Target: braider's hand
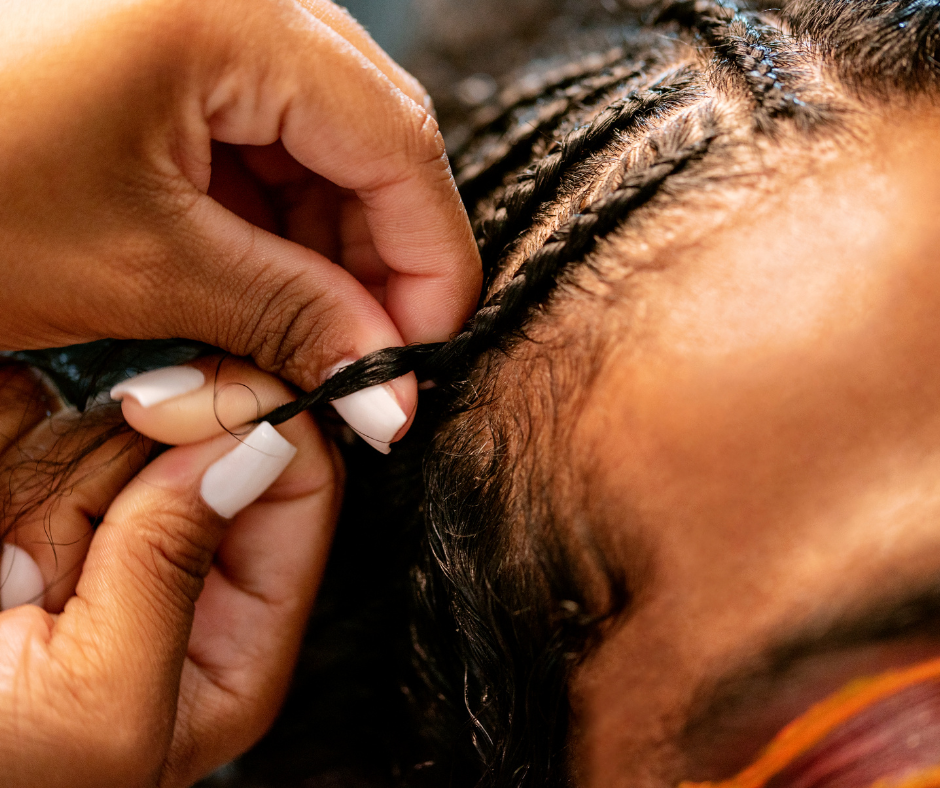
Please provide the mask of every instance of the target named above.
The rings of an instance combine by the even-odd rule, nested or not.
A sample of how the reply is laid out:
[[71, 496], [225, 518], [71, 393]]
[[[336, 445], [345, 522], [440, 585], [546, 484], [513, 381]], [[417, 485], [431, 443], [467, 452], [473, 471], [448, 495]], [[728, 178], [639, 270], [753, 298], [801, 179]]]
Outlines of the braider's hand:
[[[13, 0], [0, 9], [0, 349], [50, 348], [103, 337], [199, 339], [256, 362], [309, 391], [336, 365], [382, 347], [445, 339], [461, 325], [473, 307], [481, 277], [477, 252], [423, 88], [380, 50], [357, 23], [329, 0]], [[394, 396], [405, 415], [413, 412], [417, 386], [409, 377], [394, 383]]]
[[[80, 459], [61, 491], [51, 496], [43, 470], [58, 474], [75, 449], [120, 419], [84, 420], [78, 430], [68, 410], [47, 418], [40, 385], [28, 374], [0, 369], [0, 483], [13, 492], [0, 514], [4, 543], [0, 601], [9, 608], [0, 613], [0, 781], [5, 788], [111, 788], [187, 786], [246, 749], [270, 726], [286, 690], [328, 551], [339, 503], [342, 467], [307, 413], [278, 428], [242, 428], [239, 441], [224, 432], [213, 410], [228, 420], [255, 416], [255, 406], [282, 403], [291, 397], [283, 383], [243, 362], [226, 362], [219, 384], [150, 410], [128, 397], [124, 408], [137, 430], [176, 442], [198, 433], [201, 441], [172, 448], [145, 466], [148, 442], [138, 437], [115, 437]], [[37, 599], [44, 595], [45, 608], [17, 603]]]

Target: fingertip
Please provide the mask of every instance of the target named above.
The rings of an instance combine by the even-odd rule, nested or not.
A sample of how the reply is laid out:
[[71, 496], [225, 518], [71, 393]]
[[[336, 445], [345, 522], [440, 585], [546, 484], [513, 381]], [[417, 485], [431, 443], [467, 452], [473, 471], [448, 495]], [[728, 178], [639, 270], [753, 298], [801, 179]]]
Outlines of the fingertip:
[[200, 370], [190, 366], [172, 366], [145, 372], [134, 376], [118, 384], [111, 389], [110, 396], [112, 400], [121, 401], [128, 397], [133, 397], [142, 408], [148, 408], [178, 397], [201, 388], [205, 383], [205, 376]]
[[45, 592], [45, 582], [38, 564], [27, 551], [14, 544], [4, 543], [0, 552], [0, 610], [7, 610], [22, 605], [31, 604], [43, 607]]
[[[138, 432], [162, 443], [176, 445], [196, 443], [225, 432], [244, 431], [246, 427], [271, 410], [291, 400], [293, 395], [286, 385], [275, 377], [240, 359], [209, 357], [193, 361], [190, 366], [165, 368], [146, 373], [119, 385], [116, 389], [122, 389], [122, 411], [126, 421]], [[152, 376], [143, 397], [146, 402], [151, 389], [160, 388], [158, 400], [145, 406], [136, 392], [145, 386], [136, 381]], [[187, 385], [172, 387], [177, 379], [185, 379]], [[165, 386], [160, 380], [170, 381]]]
[[477, 258], [462, 264], [464, 274], [457, 273], [458, 265], [452, 277], [412, 277], [396, 274], [390, 277], [387, 285], [385, 302], [387, 310], [407, 342], [414, 343], [447, 342], [459, 333], [473, 314], [477, 305], [482, 284], [482, 271]]
[[222, 518], [230, 519], [256, 500], [277, 480], [296, 455], [297, 448], [278, 433], [274, 427], [266, 422], [262, 422], [233, 449], [210, 466], [203, 475], [200, 484], [201, 499]]
[[[392, 444], [404, 435], [413, 418], [417, 400], [417, 383], [412, 373], [385, 384], [374, 385], [333, 401], [332, 406], [350, 427], [371, 447], [384, 454], [390, 454]], [[334, 366], [325, 377], [329, 378], [354, 361], [347, 360]]]

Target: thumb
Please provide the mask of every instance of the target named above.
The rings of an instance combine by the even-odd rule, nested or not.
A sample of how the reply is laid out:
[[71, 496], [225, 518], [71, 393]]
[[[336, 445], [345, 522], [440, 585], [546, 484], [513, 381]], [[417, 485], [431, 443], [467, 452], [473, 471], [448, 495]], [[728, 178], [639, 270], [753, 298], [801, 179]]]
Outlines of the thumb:
[[127, 719], [127, 709], [135, 710], [134, 728], [151, 741], [154, 753], [165, 752], [173, 730], [182, 667], [192, 625], [195, 605], [230, 516], [262, 494], [292, 460], [294, 448], [269, 425], [262, 424], [240, 442], [227, 434], [208, 442], [171, 449], [152, 462], [114, 501], [93, 539], [75, 595], [67, 604], [56, 625], [49, 649], [61, 656], [77, 686], [88, 688], [94, 708], [114, 709], [114, 719]]

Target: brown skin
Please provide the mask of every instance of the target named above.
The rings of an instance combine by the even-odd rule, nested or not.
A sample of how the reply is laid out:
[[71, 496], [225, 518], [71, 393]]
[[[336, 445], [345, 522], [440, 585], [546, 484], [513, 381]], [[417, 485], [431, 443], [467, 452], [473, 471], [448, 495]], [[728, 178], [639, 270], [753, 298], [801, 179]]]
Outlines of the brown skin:
[[884, 643], [830, 649], [792, 662], [783, 676], [745, 684], [742, 699], [683, 737], [683, 729], [716, 682], [743, 666], [762, 665], [772, 645], [809, 626], [826, 627], [937, 581], [940, 570], [940, 406], [940, 144], [937, 109], [923, 106], [874, 121], [861, 143], [811, 168], [811, 172], [660, 270], [640, 274], [624, 311], [641, 316], [620, 351], [612, 354], [582, 414], [573, 445], [580, 447], [597, 528], [628, 554], [641, 550], [649, 563], [633, 608], [575, 674], [571, 692], [575, 713], [575, 769], [583, 786], [662, 788], [684, 778], [728, 777], [781, 725], [850, 678], [940, 652], [937, 638], [912, 635]]
[[[5, 96], [0, 128], [0, 253], [0, 349], [54, 347], [102, 338], [195, 338], [242, 356], [306, 389], [316, 387], [335, 364], [384, 347], [449, 338], [473, 309], [481, 279], [479, 257], [426, 94], [420, 85], [387, 57], [351, 17], [328, 0], [44, 0], [4, 4], [0, 17], [0, 92]], [[414, 411], [417, 382], [410, 376], [393, 384], [404, 413]]]

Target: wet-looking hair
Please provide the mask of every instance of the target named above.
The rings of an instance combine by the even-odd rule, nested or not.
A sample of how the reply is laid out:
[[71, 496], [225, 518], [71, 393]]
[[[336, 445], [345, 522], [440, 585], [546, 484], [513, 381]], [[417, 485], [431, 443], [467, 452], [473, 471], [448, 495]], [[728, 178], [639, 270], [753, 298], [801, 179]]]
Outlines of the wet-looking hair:
[[[757, 200], [767, 179], [854, 132], [878, 107], [936, 91], [940, 80], [940, 3], [933, 0], [797, 0], [774, 8], [695, 0], [626, 8], [610, 2], [571, 9], [561, 1], [546, 4], [545, 21], [577, 32], [577, 55], [551, 56], [533, 44], [541, 59], [451, 133], [460, 141], [452, 151], [455, 173], [474, 224], [487, 278], [478, 311], [451, 342], [380, 351], [346, 368], [317, 390], [265, 417], [278, 424], [303, 410], [412, 371], [437, 387], [423, 393], [419, 421], [398, 452], [400, 466], [420, 480], [398, 491], [403, 515], [419, 518], [423, 554], [411, 569], [416, 609], [412, 630], [415, 664], [424, 688], [415, 701], [447, 767], [437, 775], [445, 784], [537, 787], [567, 785], [568, 679], [608, 624], [628, 610], [643, 557], [613, 560], [618, 551], [579, 521], [581, 487], [564, 462], [579, 399], [590, 385], [614, 331], [606, 305], [624, 298], [636, 273], [660, 264], [680, 243], [684, 218], [706, 216], [714, 223]], [[619, 317], [616, 332], [630, 331]]]

